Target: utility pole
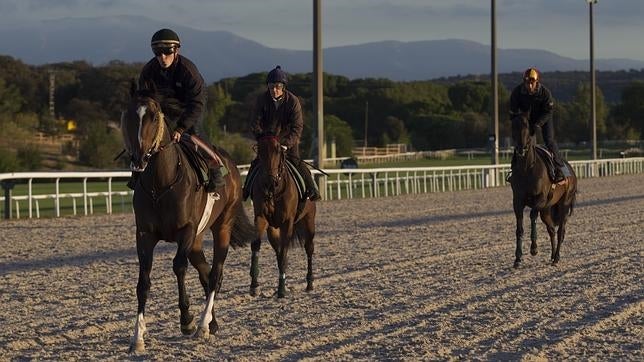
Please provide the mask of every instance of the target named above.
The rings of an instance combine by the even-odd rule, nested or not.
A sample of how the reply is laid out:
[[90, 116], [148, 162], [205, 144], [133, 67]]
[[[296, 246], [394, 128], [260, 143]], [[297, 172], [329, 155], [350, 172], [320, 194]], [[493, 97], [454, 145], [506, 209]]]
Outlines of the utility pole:
[[[313, 105], [314, 115], [317, 125], [317, 147], [318, 151], [316, 156], [316, 166], [322, 170], [324, 167], [324, 161], [326, 157], [326, 146], [324, 133], [323, 106], [323, 81], [322, 48], [322, 32], [321, 9], [321, 4], [322, 0], [313, 0], [313, 79]], [[321, 198], [326, 199], [326, 183], [323, 175], [318, 175], [317, 179]]]
[[[498, 93], [498, 76], [496, 59], [497, 55], [496, 32], [496, 0], [491, 0], [491, 75], [492, 107], [492, 132], [489, 138], [490, 138], [492, 150], [492, 165], [499, 165], [499, 116]], [[497, 179], [498, 173], [498, 169], [494, 167], [494, 185], [498, 184]]]
[[587, 0], [589, 7], [589, 14], [590, 56], [590, 61], [591, 95], [591, 113], [592, 129], [591, 133], [592, 147], [592, 159], [597, 160], [597, 144], [596, 121], [596, 81], [595, 77], [594, 54], [594, 35], [593, 12], [593, 7], [599, 0]]

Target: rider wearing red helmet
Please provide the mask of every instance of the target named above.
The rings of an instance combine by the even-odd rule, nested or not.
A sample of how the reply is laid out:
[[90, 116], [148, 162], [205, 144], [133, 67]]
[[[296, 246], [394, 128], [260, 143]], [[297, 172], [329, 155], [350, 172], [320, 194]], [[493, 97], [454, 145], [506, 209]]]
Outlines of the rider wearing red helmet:
[[[554, 138], [554, 130], [552, 116], [554, 105], [554, 100], [550, 92], [541, 82], [540, 72], [535, 67], [530, 67], [523, 73], [523, 82], [514, 88], [510, 97], [510, 116], [512, 118], [521, 114], [528, 114], [532, 134], [536, 134], [540, 129], [545, 145], [552, 154], [555, 164], [555, 183], [562, 181], [564, 178], [561, 168], [565, 166], [560, 157], [558, 146]], [[512, 164], [514, 166], [514, 157]]]

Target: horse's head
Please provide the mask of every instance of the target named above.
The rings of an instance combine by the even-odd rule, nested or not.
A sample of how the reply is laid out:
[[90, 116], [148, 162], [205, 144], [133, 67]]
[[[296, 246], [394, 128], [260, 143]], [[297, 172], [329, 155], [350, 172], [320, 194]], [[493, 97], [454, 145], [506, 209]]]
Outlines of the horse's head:
[[259, 136], [257, 143], [257, 149], [258, 161], [268, 177], [265, 186], [267, 191], [271, 192], [275, 190], [283, 176], [283, 172], [285, 168], [285, 151], [282, 147], [277, 136], [270, 133]]
[[515, 152], [519, 157], [525, 157], [528, 150], [533, 144], [533, 138], [530, 132], [529, 122], [527, 114], [521, 114], [516, 116], [512, 120], [512, 137], [514, 142]]
[[130, 91], [131, 99], [127, 109], [122, 113], [121, 122], [121, 128], [126, 148], [130, 155], [131, 162], [130, 167], [133, 171], [143, 171], [153, 155], [162, 150], [164, 146], [163, 141], [169, 142], [169, 135], [160, 105], [155, 99], [153, 91], [145, 89], [136, 90], [134, 83]]

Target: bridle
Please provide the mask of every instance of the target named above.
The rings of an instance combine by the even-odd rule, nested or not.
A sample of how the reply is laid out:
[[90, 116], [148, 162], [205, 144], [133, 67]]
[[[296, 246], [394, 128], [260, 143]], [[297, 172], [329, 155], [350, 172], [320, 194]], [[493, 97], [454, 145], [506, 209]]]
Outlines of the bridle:
[[[279, 157], [280, 157], [277, 169], [271, 169], [267, 167], [265, 171], [267, 176], [271, 179], [273, 190], [268, 190], [271, 195], [275, 190], [282, 180], [284, 174], [286, 159], [286, 155], [284, 151], [280, 145], [279, 147], [279, 141], [277, 136], [270, 134], [266, 135], [263, 135], [258, 138], [258, 142], [268, 140], [272, 140], [278, 143], [278, 152], [280, 153]], [[275, 173], [270, 173], [276, 171]]]
[[[159, 110], [155, 110], [152, 122], [157, 122], [157, 128], [152, 143], [148, 149], [143, 152], [140, 161], [141, 165], [146, 165], [154, 155], [163, 151], [168, 145], [172, 143], [172, 140], [171, 140], [163, 144], [163, 137], [167, 126], [163, 113]], [[138, 166], [135, 166], [136, 158], [132, 147], [128, 147], [128, 151], [130, 158], [130, 168], [134, 171], [141, 171]], [[142, 131], [142, 124], [139, 120], [138, 133], [138, 142], [139, 146], [143, 144]], [[143, 115], [139, 114], [139, 119], [142, 119]], [[140, 113], [140, 110], [136, 111]]]

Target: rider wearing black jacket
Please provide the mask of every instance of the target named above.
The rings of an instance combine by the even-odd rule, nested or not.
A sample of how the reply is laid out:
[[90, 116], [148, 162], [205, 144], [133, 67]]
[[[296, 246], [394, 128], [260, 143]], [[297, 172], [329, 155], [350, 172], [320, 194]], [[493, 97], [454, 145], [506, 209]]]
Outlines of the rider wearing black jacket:
[[[139, 77], [139, 88], [152, 89], [159, 97], [161, 108], [166, 118], [174, 122], [175, 126], [172, 132], [172, 138], [175, 143], [184, 140], [197, 149], [200, 154], [208, 161], [208, 183], [205, 190], [212, 192], [224, 184], [220, 161], [207, 143], [199, 138], [197, 130], [200, 126], [206, 103], [206, 92], [203, 79], [194, 63], [187, 58], [179, 54], [180, 42], [178, 35], [170, 29], [161, 29], [154, 34], [151, 40], [151, 47], [155, 56], [143, 67]], [[127, 185], [134, 190], [138, 174], [133, 172], [132, 178]]]
[[561, 182], [564, 178], [561, 168], [564, 164], [560, 157], [558, 146], [554, 138], [554, 128], [552, 119], [552, 115], [554, 107], [554, 100], [550, 92], [540, 81], [540, 74], [537, 69], [531, 67], [524, 72], [523, 79], [523, 83], [515, 87], [510, 96], [510, 116], [513, 118], [521, 114], [528, 114], [532, 134], [536, 134], [540, 129], [545, 144], [548, 150], [552, 153], [555, 164], [555, 178], [554, 182]]

